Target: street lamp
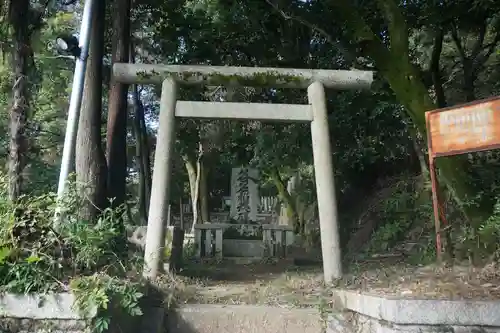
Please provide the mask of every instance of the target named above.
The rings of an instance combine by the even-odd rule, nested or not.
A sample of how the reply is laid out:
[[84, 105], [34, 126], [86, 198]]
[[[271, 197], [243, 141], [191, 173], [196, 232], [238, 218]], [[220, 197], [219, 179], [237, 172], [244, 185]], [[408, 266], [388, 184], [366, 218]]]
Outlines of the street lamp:
[[86, 64], [91, 36], [92, 18], [97, 0], [85, 0], [83, 10], [80, 32], [80, 41], [73, 36], [59, 36], [56, 42], [57, 48], [62, 47], [59, 51], [67, 52], [71, 50], [71, 54], [76, 57], [76, 61], [69, 107], [64, 144], [61, 162], [61, 168], [59, 178], [57, 195], [58, 203], [56, 211], [54, 224], [56, 228], [62, 221], [61, 212], [61, 200], [65, 194], [66, 184], [70, 171], [75, 151], [75, 145], [80, 111], [85, 80]]
[[79, 46], [79, 42], [77, 38], [75, 36], [71, 35], [63, 35], [56, 38], [56, 47], [59, 52], [69, 54], [75, 57], [75, 58], [79, 58], [81, 53], [81, 49]]

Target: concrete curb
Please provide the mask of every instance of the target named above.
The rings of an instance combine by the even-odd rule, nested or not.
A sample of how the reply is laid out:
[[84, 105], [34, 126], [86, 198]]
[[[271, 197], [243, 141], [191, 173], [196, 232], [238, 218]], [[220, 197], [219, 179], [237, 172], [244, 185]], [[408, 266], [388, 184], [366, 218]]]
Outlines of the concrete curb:
[[500, 301], [471, 301], [467, 300], [459, 301], [437, 300], [416, 300], [389, 298], [362, 294], [351, 291], [341, 290], [336, 290], [334, 293], [334, 299], [339, 302], [342, 307], [346, 309], [366, 316], [396, 324], [415, 325], [445, 325], [468, 326], [485, 326], [496, 327], [500, 326]]
[[184, 333], [318, 333], [323, 331], [323, 323], [318, 310], [314, 309], [279, 308], [280, 307], [249, 305], [229, 305], [189, 304], [171, 311], [167, 317], [169, 332]]
[[[35, 320], [48, 320], [52, 319], [63, 320], [81, 320], [85, 319], [73, 307], [75, 296], [70, 293], [63, 293], [44, 295], [20, 295], [7, 293], [0, 296], [0, 318], [27, 318]], [[90, 312], [88, 317], [91, 318], [95, 316], [97, 311], [95, 309]]]

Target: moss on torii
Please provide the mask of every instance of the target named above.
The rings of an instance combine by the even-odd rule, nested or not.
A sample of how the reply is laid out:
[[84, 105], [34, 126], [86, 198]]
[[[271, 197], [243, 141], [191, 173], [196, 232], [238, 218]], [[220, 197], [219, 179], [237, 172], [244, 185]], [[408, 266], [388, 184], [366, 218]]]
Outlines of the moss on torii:
[[146, 65], [118, 63], [114, 65], [113, 72], [118, 81], [125, 83], [158, 84], [168, 77], [173, 77], [181, 84], [193, 84], [262, 87], [287, 88], [306, 88], [312, 83], [316, 81], [320, 82], [328, 88], [341, 89], [365, 89], [370, 87], [373, 80], [373, 73], [368, 71], [324, 70], [302, 69], [274, 68], [244, 67], [216, 66], [165, 65]]

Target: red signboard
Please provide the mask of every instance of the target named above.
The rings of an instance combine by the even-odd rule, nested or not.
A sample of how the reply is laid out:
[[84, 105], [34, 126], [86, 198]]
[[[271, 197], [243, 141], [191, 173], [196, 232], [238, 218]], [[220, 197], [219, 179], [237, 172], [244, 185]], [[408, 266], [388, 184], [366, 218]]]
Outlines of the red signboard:
[[442, 109], [426, 113], [427, 126], [429, 142], [429, 152], [433, 157], [455, 155], [470, 152], [500, 148], [500, 98], [497, 98], [464, 105], [454, 108]]
[[444, 212], [440, 208], [437, 190], [438, 188], [438, 183], [435, 171], [434, 158], [442, 156], [447, 156], [492, 149], [500, 148], [500, 97], [484, 100], [449, 108], [426, 112], [425, 116], [427, 128], [430, 173], [431, 177], [434, 215], [436, 234], [436, 243], [438, 259], [441, 257], [442, 250], [441, 245], [441, 224], [440, 217], [444, 217]]

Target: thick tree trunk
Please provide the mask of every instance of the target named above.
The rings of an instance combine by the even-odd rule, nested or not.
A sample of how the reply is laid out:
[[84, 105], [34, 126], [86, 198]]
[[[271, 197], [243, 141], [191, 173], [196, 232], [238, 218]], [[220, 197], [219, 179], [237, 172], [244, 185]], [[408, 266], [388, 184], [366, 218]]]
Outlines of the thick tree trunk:
[[[106, 154], [108, 165], [108, 196], [113, 199], [113, 206], [121, 205], [125, 200], [126, 186], [127, 164], [126, 149], [127, 151], [127, 100], [128, 86], [118, 82], [112, 78], [110, 85], [108, 114], [106, 148]], [[114, 12], [113, 19], [113, 24], [112, 63], [120, 62], [125, 63], [129, 62], [130, 38], [130, 18], [131, 0], [114, 0], [113, 7]]]
[[[348, 0], [339, 0], [332, 3], [339, 16], [343, 18], [345, 22], [353, 41], [362, 49], [362, 53], [375, 61], [378, 70], [388, 82], [400, 102], [405, 106], [408, 113], [420, 133], [426, 133], [425, 112], [437, 108], [432, 100], [427, 89], [421, 80], [418, 72], [410, 60], [408, 44], [408, 30], [400, 9], [394, 1], [390, 0], [385, 1], [379, 0], [379, 6], [387, 22], [391, 43], [391, 49], [387, 48], [367, 24], [356, 8]], [[467, 183], [465, 168], [461, 159], [447, 159], [438, 159], [437, 163], [441, 175], [454, 198], [469, 218], [477, 217], [482, 218], [483, 213], [471, 207], [466, 207], [465, 202], [473, 191]], [[490, 207], [483, 207], [483, 209], [489, 211]]]
[[25, 134], [30, 106], [29, 80], [28, 73], [30, 66], [33, 62], [33, 55], [31, 47], [31, 34], [29, 26], [30, 22], [26, 20], [26, 15], [29, 11], [30, 7], [30, 0], [15, 0], [10, 3], [9, 19], [12, 29], [12, 68], [14, 76], [13, 97], [13, 101], [10, 116], [9, 170], [9, 199], [14, 202], [22, 194], [23, 178], [22, 172], [26, 164], [26, 143], [27, 139]]
[[106, 179], [107, 173], [104, 153], [102, 148], [101, 131], [102, 95], [102, 62], [104, 50], [104, 37], [105, 1], [98, 1], [96, 7], [95, 15], [93, 16], [91, 40], [90, 45], [81, 110], [78, 129], [76, 147], [76, 171], [78, 183], [83, 184], [82, 195], [86, 200], [85, 206], [82, 212], [82, 217], [90, 221], [95, 219], [101, 210], [106, 204]]

